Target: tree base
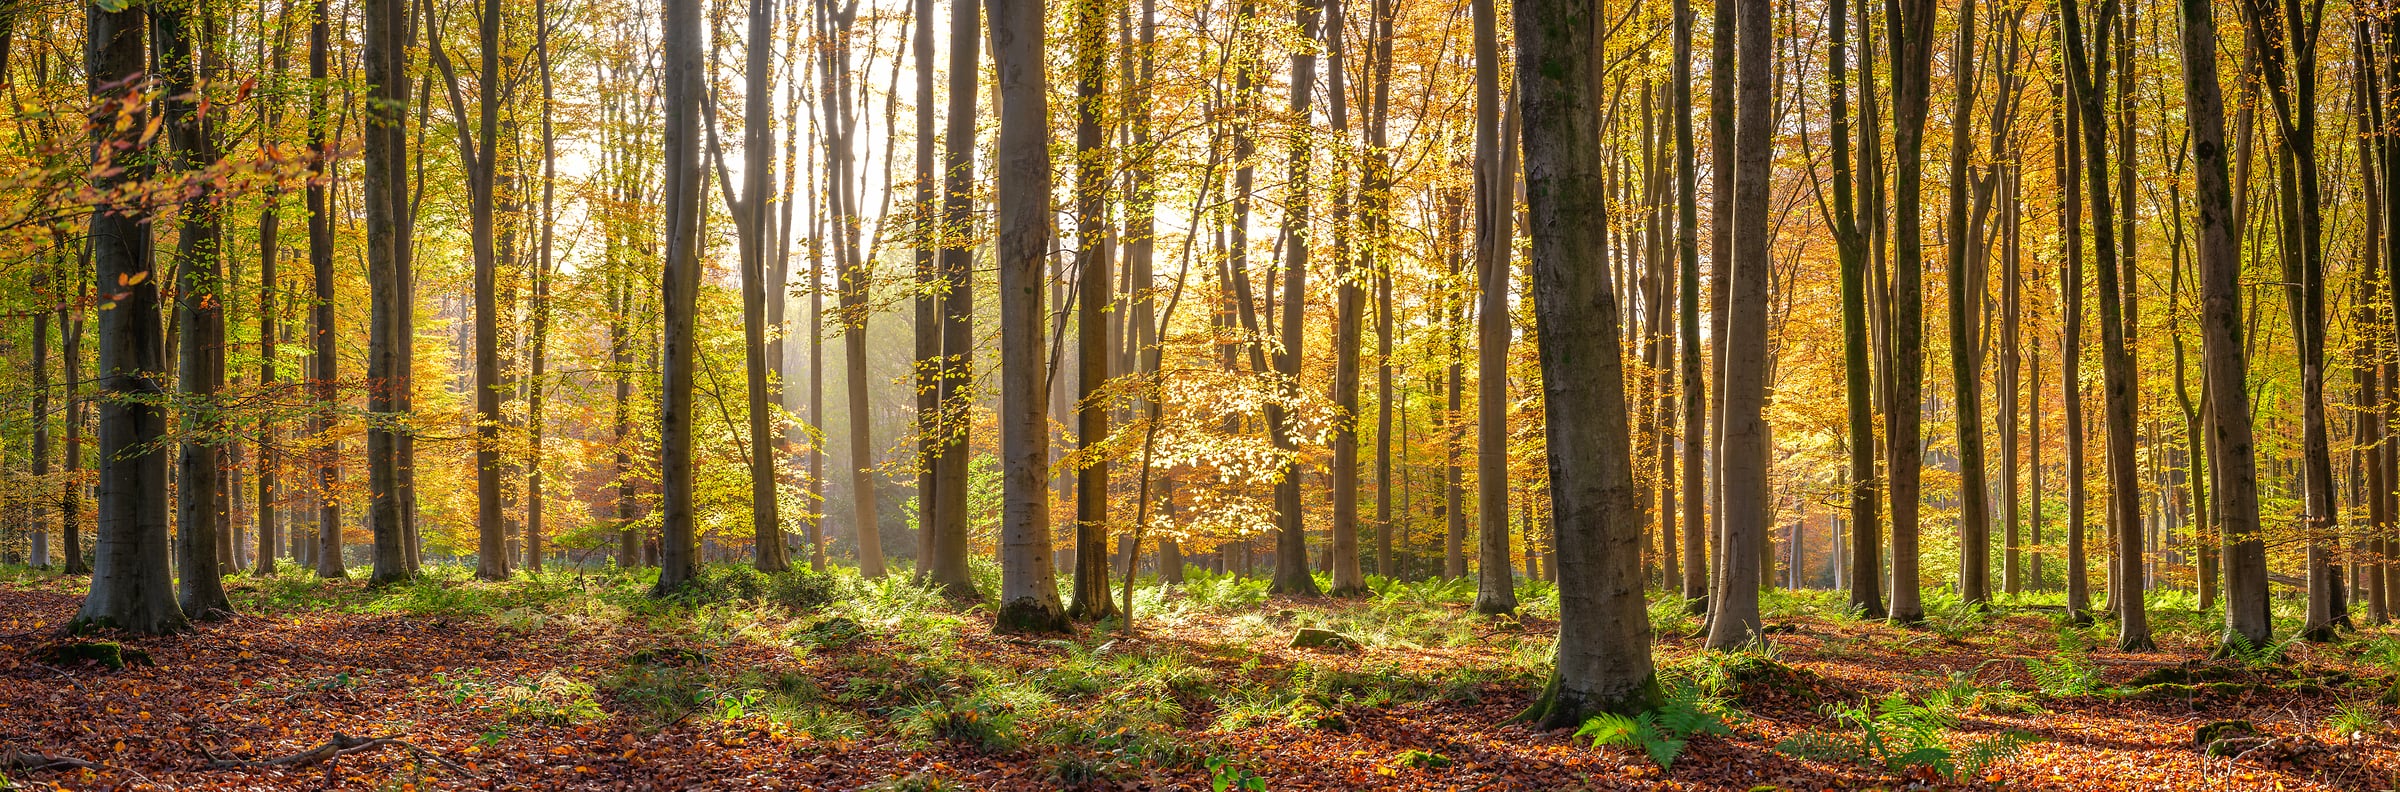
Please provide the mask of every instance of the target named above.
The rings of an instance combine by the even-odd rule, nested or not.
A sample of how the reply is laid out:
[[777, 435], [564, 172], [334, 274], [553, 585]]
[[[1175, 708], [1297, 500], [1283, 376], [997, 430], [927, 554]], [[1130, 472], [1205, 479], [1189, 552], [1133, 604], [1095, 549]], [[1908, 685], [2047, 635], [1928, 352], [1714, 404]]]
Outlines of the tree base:
[[1489, 616], [1512, 615], [1517, 607], [1517, 603], [1512, 600], [1505, 600], [1495, 597], [1488, 598], [1479, 596], [1472, 607], [1475, 613]]
[[1550, 677], [1541, 694], [1529, 708], [1517, 716], [1514, 720], [1533, 724], [1537, 729], [1552, 730], [1579, 727], [1590, 718], [1603, 713], [1634, 716], [1654, 708], [1662, 695], [1655, 674], [1646, 677], [1640, 684], [1623, 696], [1606, 699], [1565, 691], [1559, 676], [1554, 672]]
[[1002, 605], [996, 615], [994, 632], [1005, 634], [1066, 634], [1072, 632], [1072, 627], [1064, 611], [1053, 604], [1043, 602], [1035, 597], [1021, 597]]

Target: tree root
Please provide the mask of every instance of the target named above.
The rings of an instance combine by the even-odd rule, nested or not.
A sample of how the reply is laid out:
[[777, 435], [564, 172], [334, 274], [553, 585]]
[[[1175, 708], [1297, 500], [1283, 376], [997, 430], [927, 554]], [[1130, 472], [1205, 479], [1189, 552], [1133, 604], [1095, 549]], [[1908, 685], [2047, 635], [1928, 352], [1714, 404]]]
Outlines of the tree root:
[[475, 775], [465, 767], [394, 735], [373, 737], [357, 737], [336, 733], [332, 739], [306, 750], [284, 756], [260, 760], [216, 759], [208, 763], [211, 769], [255, 768], [304, 769], [344, 756], [375, 750], [388, 745], [405, 748], [421, 760], [429, 760], [468, 776]]

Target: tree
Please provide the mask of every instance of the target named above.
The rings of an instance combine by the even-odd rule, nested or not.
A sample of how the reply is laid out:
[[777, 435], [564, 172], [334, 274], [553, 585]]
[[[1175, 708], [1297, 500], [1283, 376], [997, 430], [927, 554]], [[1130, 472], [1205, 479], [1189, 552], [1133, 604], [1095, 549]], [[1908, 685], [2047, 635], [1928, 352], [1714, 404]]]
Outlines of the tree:
[[369, 585], [384, 586], [412, 577], [407, 497], [403, 492], [409, 352], [413, 339], [405, 212], [409, 204], [405, 115], [408, 100], [406, 57], [411, 7], [406, 0], [364, 0], [363, 73], [369, 91], [363, 101], [365, 126], [363, 182], [372, 323], [368, 371], [368, 444], [370, 515], [374, 537], [373, 568]]
[[664, 318], [660, 426], [662, 494], [660, 572], [653, 594], [664, 595], [678, 592], [698, 574], [693, 469], [694, 373], [697, 367], [695, 313], [702, 266], [698, 247], [703, 181], [700, 162], [701, 32], [700, 0], [662, 0], [663, 112], [664, 161], [662, 191], [665, 214], [665, 237], [662, 310]]
[[[2116, 581], [2120, 590], [2119, 647], [2128, 652], [2155, 650], [2146, 622], [2140, 559], [2142, 519], [2135, 462], [2132, 369], [2112, 224], [2098, 221], [2092, 231], [2096, 258], [2101, 264], [2097, 286], [2100, 293], [2104, 395], [2112, 508], [2117, 527]], [[2106, 165], [2106, 131], [2100, 111], [2098, 84], [2107, 64], [2088, 55], [2075, 0], [2062, 3], [2062, 22], [2067, 40], [2069, 77], [2076, 89], [2093, 218], [2103, 220], [2113, 217]], [[2105, 42], [2116, 0], [2103, 0], [2094, 38]]]
[[1768, 209], [1772, 137], [1769, 99], [1771, 0], [1742, 0], [1737, 7], [1739, 35], [1736, 159], [1732, 176], [1735, 255], [1728, 305], [1724, 398], [1724, 456], [1720, 462], [1724, 515], [1719, 553], [1723, 587], [1711, 600], [1707, 646], [1730, 650], [1762, 638], [1757, 585], [1765, 559], [1760, 551], [1772, 500], [1768, 488], [1770, 449], [1764, 417], [1771, 266]]
[[1047, 148], [1048, 104], [1043, 63], [1044, 0], [987, 0], [1000, 120], [995, 162], [997, 216], [995, 224], [1001, 305], [1001, 407], [1003, 502], [1001, 549], [1002, 588], [995, 629], [1015, 633], [1063, 632], [1070, 628], [1058, 597], [1050, 546], [1051, 533], [1044, 481], [1048, 467], [1043, 407], [1047, 400], [1043, 355], [1042, 270], [1049, 246], [1048, 217], [1051, 187], [1051, 164]]
[[844, 336], [845, 372], [853, 520], [857, 538], [860, 573], [872, 579], [886, 573], [879, 533], [867, 370], [870, 275], [868, 258], [860, 243], [860, 218], [852, 144], [856, 121], [851, 103], [852, 87], [850, 37], [857, 10], [855, 3], [836, 8], [830, 0], [822, 0], [817, 17], [829, 46], [822, 63], [826, 148], [826, 194], [833, 223], [834, 251], [838, 261], [838, 293]]
[[1525, 718], [1549, 728], [1576, 726], [1597, 712], [1629, 714], [1651, 708], [1660, 693], [1650, 653], [1650, 628], [1642, 594], [1638, 497], [1631, 470], [1617, 299], [1606, 275], [1606, 231], [1606, 195], [1597, 140], [1601, 117], [1594, 75], [1599, 16], [1593, 0], [1518, 0], [1512, 13], [1518, 37], [1517, 83], [1524, 149], [1533, 294], [1545, 394], [1546, 434], [1557, 537], [1560, 595], [1558, 655], [1552, 676]]
[[1923, 382], [1922, 308], [1923, 240], [1920, 205], [1924, 131], [1927, 110], [1935, 4], [1930, 0], [1900, 0], [1890, 21], [1891, 80], [1895, 119], [1893, 142], [1897, 169], [1894, 181], [1897, 252], [1891, 298], [1893, 403], [1887, 414], [1892, 563], [1889, 617], [1894, 623], [1915, 624], [1925, 617], [1919, 589], [1919, 516], [1923, 451], [1920, 408]]
[[1349, 6], [1341, 0], [1331, 0], [1327, 6], [1326, 34], [1330, 59], [1328, 100], [1338, 145], [1334, 229], [1336, 244], [1336, 322], [1333, 344], [1336, 358], [1332, 400], [1339, 411], [1332, 435], [1332, 515], [1329, 548], [1332, 595], [1357, 596], [1367, 592], [1358, 557], [1358, 431], [1360, 355], [1364, 305], [1360, 256], [1354, 251], [1350, 164], [1354, 156], [1349, 137], [1349, 112], [1347, 31]]
[[[149, 635], [182, 631], [187, 623], [170, 580], [166, 457], [160, 442], [166, 433], [164, 408], [155, 397], [165, 389], [153, 376], [163, 368], [164, 353], [158, 288], [140, 206], [113, 204], [95, 206], [90, 221], [90, 243], [101, 310], [98, 329], [98, 435], [100, 455], [95, 564], [90, 589], [69, 628], [111, 627]], [[87, 88], [96, 105], [92, 113], [94, 182], [104, 190], [149, 178], [151, 168], [139, 150], [145, 112], [140, 83], [145, 70], [144, 10], [86, 5]]]
[[[1704, 384], [1699, 329], [1698, 207], [1696, 153], [1692, 115], [1692, 40], [1694, 16], [1689, 0], [1675, 0], [1673, 7], [1673, 72], [1671, 76], [1675, 122], [1676, 238], [1678, 269], [1678, 330], [1682, 350], [1679, 389], [1683, 400], [1682, 489], [1683, 524], [1681, 596], [1695, 607], [1703, 607], [1708, 588], [1706, 528], [1706, 473], [1707, 411], [1710, 403]], [[1832, 17], [1838, 27], [1841, 17], [1837, 3]]]
[[1108, 312], [1112, 282], [1107, 196], [1111, 169], [1105, 139], [1106, 17], [1101, 0], [1072, 0], [1076, 110], [1074, 210], [1077, 230], [1076, 264], [1077, 354], [1075, 498], [1075, 568], [1072, 599], [1067, 612], [1071, 617], [1094, 621], [1117, 614], [1109, 588], [1108, 463], [1099, 455], [1105, 446], [1110, 422], [1109, 405], [1102, 395], [1109, 372], [1110, 348]]
[[2210, 472], [2219, 503], [2218, 520], [2227, 550], [2223, 561], [2227, 587], [2225, 646], [2264, 647], [2271, 638], [2264, 546], [2259, 536], [2259, 512], [2253, 431], [2240, 304], [2239, 222], [2234, 219], [2226, 160], [2222, 93], [2216, 66], [2217, 29], [2211, 0], [2180, 0], [2184, 92], [2195, 181], [2193, 225], [2201, 289], [2201, 328]]
[[764, 572], [779, 572], [790, 567], [778, 516], [775, 441], [771, 423], [776, 403], [770, 398], [767, 332], [767, 255], [771, 236], [769, 208], [773, 174], [772, 88], [774, 0], [749, 0], [745, 85], [743, 182], [738, 192], [727, 172], [713, 121], [708, 133], [727, 210], [735, 219], [741, 266], [751, 506], [754, 566]]
[[323, 578], [347, 578], [341, 543], [341, 503], [334, 495], [340, 479], [339, 443], [330, 439], [337, 416], [337, 339], [335, 331], [335, 285], [333, 243], [333, 224], [326, 173], [335, 153], [328, 102], [331, 18], [329, 0], [313, 0], [310, 34], [310, 108], [308, 132], [311, 155], [305, 200], [309, 214], [308, 234], [313, 296], [310, 331], [314, 339], [310, 390], [316, 404], [310, 433], [317, 439], [311, 454], [316, 460], [316, 490], [318, 503], [316, 573]]
[[502, 376], [499, 349], [498, 265], [503, 254], [496, 248], [495, 207], [501, 108], [508, 92], [500, 77], [503, 50], [501, 0], [482, 0], [480, 7], [478, 106], [475, 129], [470, 130], [461, 86], [442, 40], [438, 15], [428, 12], [429, 54], [443, 77], [455, 123], [458, 157], [465, 172], [471, 213], [470, 236], [474, 259], [474, 375], [478, 528], [477, 577], [489, 580], [505, 580], [510, 572], [503, 502], [500, 440]]
[[[1960, 550], [1958, 591], [1963, 602], [1981, 607], [1990, 601], [1989, 571], [1990, 523], [1980, 388], [1981, 364], [1975, 332], [1977, 316], [1985, 294], [1979, 271], [1973, 264], [1978, 234], [1970, 231], [1967, 202], [1970, 187], [1982, 192], [1968, 168], [1974, 152], [1971, 122], [1975, 99], [1974, 47], [1977, 15], [1973, 0], [1963, 0], [1959, 5], [1957, 38], [1950, 65], [1954, 75], [1954, 103], [1950, 127], [1951, 135], [1947, 233], [1953, 242], [1945, 245], [1948, 258], [1945, 272], [1949, 293], [1948, 324], [1960, 476]], [[2007, 98], [2004, 91], [1996, 100], [2004, 106]], [[1979, 201], [1978, 221], [1987, 202]]]
[[177, 383], [181, 440], [177, 468], [177, 531], [175, 545], [179, 605], [188, 617], [214, 620], [232, 612], [217, 570], [226, 558], [220, 552], [220, 532], [231, 530], [217, 504], [223, 456], [224, 421], [216, 399], [224, 384], [224, 292], [219, 244], [219, 218], [211, 180], [202, 173], [216, 164], [218, 155], [214, 125], [206, 112], [205, 81], [215, 76], [214, 21], [199, 3], [150, 5], [154, 52], [163, 92], [164, 125], [171, 150], [168, 172], [189, 179], [181, 205], [175, 257], [180, 345]]
[[954, 599], [972, 599], [977, 596], [967, 562], [967, 489], [970, 456], [966, 420], [972, 376], [974, 294], [971, 276], [975, 138], [981, 18], [976, 0], [951, 0], [949, 47], [951, 68], [943, 156], [941, 283], [942, 347], [939, 397], [942, 441], [935, 464], [932, 545], [928, 552], [929, 583]]
[[1870, 618], [1885, 615], [1881, 586], [1876, 452], [1867, 331], [1867, 239], [1857, 220], [1849, 137], [1851, 120], [1848, 105], [1847, 25], [1843, 0], [1830, 0], [1828, 12], [1833, 211], [1831, 219], [1841, 267], [1847, 467], [1850, 546], [1849, 606]]
[[1476, 254], [1479, 290], [1477, 395], [1478, 523], [1479, 543], [1477, 613], [1512, 613], [1517, 606], [1508, 521], [1508, 388], [1507, 353], [1511, 331], [1507, 294], [1511, 279], [1509, 262], [1513, 241], [1511, 220], [1514, 210], [1513, 148], [1502, 141], [1501, 64], [1497, 44], [1497, 16], [1494, 0], [1475, 0], [1473, 7], [1476, 55]]
[[[1279, 391], [1287, 401], [1296, 397], [1302, 367], [1305, 284], [1309, 255], [1308, 226], [1311, 147], [1307, 119], [1311, 118], [1316, 59], [1313, 43], [1319, 34], [1316, 1], [1297, 3], [1296, 23], [1301, 40], [1311, 44], [1293, 49], [1288, 112], [1297, 123], [1289, 135], [1291, 156], [1283, 223], [1284, 251], [1280, 350], [1273, 356]], [[1273, 593], [1314, 596], [1320, 592], [1308, 569], [1305, 526], [1300, 490], [1300, 467], [1289, 409], [1271, 402], [1266, 410], [1270, 437], [1286, 458], [1274, 493], [1277, 519], [1276, 566], [1270, 589]]]

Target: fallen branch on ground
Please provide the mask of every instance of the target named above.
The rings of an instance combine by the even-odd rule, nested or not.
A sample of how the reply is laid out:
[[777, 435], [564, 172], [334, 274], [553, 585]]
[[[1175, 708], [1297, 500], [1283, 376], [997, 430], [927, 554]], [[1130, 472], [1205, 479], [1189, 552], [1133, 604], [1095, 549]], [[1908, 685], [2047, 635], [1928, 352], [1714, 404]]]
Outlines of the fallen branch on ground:
[[298, 753], [262, 760], [219, 759], [211, 761], [209, 766], [213, 769], [240, 768], [277, 768], [298, 769], [310, 767], [338, 757], [370, 751], [389, 745], [405, 748], [421, 759], [427, 759], [467, 775], [475, 775], [466, 768], [396, 736], [356, 737], [337, 733], [333, 739]]

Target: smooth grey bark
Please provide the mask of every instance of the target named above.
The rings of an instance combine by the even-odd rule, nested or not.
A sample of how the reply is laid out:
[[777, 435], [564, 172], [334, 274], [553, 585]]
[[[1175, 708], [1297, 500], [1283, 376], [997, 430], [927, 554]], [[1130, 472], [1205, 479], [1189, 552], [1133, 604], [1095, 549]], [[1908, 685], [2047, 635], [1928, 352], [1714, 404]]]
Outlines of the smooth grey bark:
[[[190, 618], [212, 620], [232, 613], [219, 573], [224, 561], [221, 533], [230, 530], [217, 503], [222, 479], [224, 422], [217, 400], [224, 383], [223, 277], [219, 247], [219, 211], [210, 182], [204, 179], [188, 190], [180, 206], [174, 270], [178, 273], [176, 313], [180, 348], [177, 354], [178, 434], [183, 436], [178, 449], [175, 555], [179, 607]], [[199, 7], [187, 6], [150, 6], [153, 53], [164, 97], [161, 103], [170, 150], [165, 167], [177, 175], [206, 171], [218, 160], [214, 125], [202, 110], [204, 79], [214, 74], [213, 23]]]
[[[1866, 286], [1868, 261], [1867, 236], [1858, 224], [1851, 163], [1847, 36], [1849, 20], [1844, 12], [1845, 0], [1830, 0], [1828, 16], [1833, 208], [1832, 221], [1840, 261], [1848, 463], [1846, 480], [1850, 546], [1849, 607], [1872, 619], [1885, 614], [1882, 590], [1878, 474], [1870, 376]], [[1871, 78], [1863, 81], [1871, 92]]]
[[[2118, 552], [2113, 557], [2116, 585], [2124, 595], [2119, 598], [2119, 649], [2130, 652], [2153, 650], [2141, 588], [2141, 517], [2135, 453], [2132, 370], [2115, 240], [2115, 228], [2107, 220], [2113, 217], [2106, 159], [2106, 131], [2097, 88], [2106, 65], [2088, 56], [2075, 0], [2062, 2], [2062, 26], [2066, 32], [2069, 78], [2074, 84], [2081, 115], [2087, 183], [2095, 223], [2092, 230], [2095, 256], [2100, 263], [2098, 283], [2101, 316], [2105, 422], [2109, 454], [2107, 460], [2111, 491], [2110, 506], [2117, 533]], [[2107, 21], [2114, 11], [2116, 0], [2103, 0], [2095, 38], [2106, 41]]]
[[1767, 560], [1760, 551], [1772, 508], [1768, 466], [1770, 449], [1765, 418], [1769, 298], [1773, 266], [1768, 212], [1772, 154], [1770, 0], [1737, 0], [1739, 35], [1736, 161], [1732, 175], [1735, 258], [1729, 287], [1724, 396], [1724, 458], [1720, 461], [1724, 511], [1720, 550], [1723, 589], [1712, 598], [1706, 646], [1730, 650], [1763, 639], [1757, 584]]
[[1891, 297], [1891, 328], [1893, 401], [1886, 418], [1891, 508], [1891, 576], [1889, 617], [1894, 623], [1913, 624], [1924, 620], [1919, 577], [1920, 500], [1923, 451], [1921, 429], [1923, 394], [1923, 235], [1920, 210], [1924, 128], [1926, 123], [1935, 4], [1932, 0], [1899, 0], [1889, 22], [1892, 57], [1891, 77], [1895, 122], [1893, 137], [1897, 168], [1894, 179], [1896, 251]]
[[[140, 207], [101, 205], [91, 215], [90, 234], [97, 293], [103, 301], [98, 324], [98, 449], [100, 453], [95, 564], [90, 589], [68, 629], [103, 627], [148, 634], [176, 633], [187, 626], [170, 578], [166, 454], [159, 441], [166, 434], [166, 416], [158, 398], [165, 390], [152, 376], [163, 368], [164, 344], [158, 285], [148, 252], [149, 238]], [[97, 3], [86, 5], [86, 85], [96, 104], [92, 119], [95, 185], [104, 190], [149, 178], [151, 167], [144, 157], [119, 158], [137, 151], [141, 125], [117, 126], [116, 114], [141, 100], [135, 81], [145, 73], [144, 11], [138, 9], [107, 11]]]
[[[311, 177], [306, 188], [312, 295], [310, 331], [314, 337], [310, 389], [316, 408], [311, 417], [311, 454], [315, 461], [317, 515], [314, 557], [316, 574], [321, 578], [347, 579], [341, 540], [342, 519], [339, 499], [332, 496], [340, 484], [339, 442], [331, 439], [339, 406], [336, 384], [338, 377], [332, 206], [326, 173], [335, 153], [329, 104], [330, 3], [326, 0], [312, 2], [309, 65], [311, 84], [308, 136], [312, 156], [308, 166]], [[295, 561], [301, 561], [301, 552], [294, 552]]]
[[995, 629], [1012, 633], [1064, 632], [1071, 629], [1059, 599], [1051, 549], [1051, 529], [1045, 481], [1049, 466], [1044, 409], [1047, 399], [1044, 348], [1043, 270], [1050, 243], [1049, 223], [1052, 165], [1047, 147], [1048, 102], [1043, 60], [1044, 0], [987, 0], [989, 35], [993, 51], [1000, 125], [994, 161], [997, 212], [995, 229], [1001, 305], [1001, 409], [1003, 496], [1001, 547], [1002, 588]]
[[652, 592], [661, 596], [678, 592], [697, 575], [693, 449], [695, 412], [693, 388], [696, 360], [695, 313], [699, 281], [704, 264], [698, 250], [704, 180], [700, 165], [701, 21], [699, 0], [662, 0], [663, 156], [661, 190], [665, 221], [661, 311], [664, 318], [660, 423], [661, 518], [658, 580]]
[[407, 100], [406, 33], [410, 16], [407, 0], [367, 0], [364, 9], [364, 75], [369, 89], [361, 104], [365, 123], [363, 182], [367, 226], [371, 321], [367, 377], [370, 522], [373, 534], [373, 567], [369, 585], [385, 586], [412, 577], [405, 498], [402, 491], [403, 443], [406, 427], [404, 391], [409, 375], [406, 349], [410, 343], [408, 267], [402, 218], [408, 205], [405, 113]]
[[512, 387], [503, 381], [499, 346], [500, 326], [499, 261], [510, 256], [497, 249], [496, 203], [501, 106], [506, 93], [500, 78], [502, 52], [502, 0], [482, 0], [479, 10], [479, 70], [477, 109], [474, 128], [470, 130], [462, 89], [442, 39], [438, 15], [427, 13], [428, 50], [444, 81], [455, 124], [455, 142], [466, 179], [470, 213], [469, 234], [473, 260], [475, 452], [477, 506], [477, 577], [487, 580], [505, 580], [510, 574], [508, 530], [502, 491], [501, 431], [504, 419], [501, 413], [502, 391]]
[[1530, 264], [1545, 395], [1546, 430], [1559, 567], [1560, 629], [1554, 671], [1538, 701], [1522, 717], [1546, 728], [1575, 727], [1597, 712], [1629, 714], [1648, 710], [1659, 698], [1640, 568], [1640, 493], [1632, 478], [1617, 298], [1606, 277], [1606, 195], [1597, 140], [1601, 127], [1599, 86], [1593, 85], [1600, 11], [1594, 0], [1520, 0], [1513, 5], [1518, 51], [1517, 81], [1525, 161]]
[[918, 100], [914, 102], [916, 184], [913, 191], [914, 232], [913, 367], [911, 379], [915, 397], [918, 544], [911, 576], [914, 583], [924, 585], [935, 561], [939, 479], [938, 460], [943, 447], [940, 392], [942, 343], [940, 251], [942, 218], [939, 205], [935, 131], [934, 6], [932, 0], [914, 0], [912, 15], [915, 78]]
[[972, 287], [974, 162], [981, 17], [977, 0], [951, 0], [949, 55], [951, 66], [943, 155], [943, 170], [941, 278], [943, 287], [940, 392], [942, 442], [936, 462], [934, 524], [929, 583], [953, 599], [972, 600], [978, 598], [967, 562], [967, 489], [970, 457], [967, 412], [971, 404], [974, 296]]
[[2260, 535], [2255, 453], [2241, 317], [2238, 221], [2234, 220], [2224, 141], [2223, 101], [2216, 60], [2218, 37], [2211, 0], [2181, 0], [2181, 36], [2184, 93], [2195, 177], [2193, 227], [2201, 290], [2204, 411], [2212, 483], [2218, 494], [2217, 520], [2227, 549], [2223, 561], [2226, 584], [2224, 644], [2263, 648], [2272, 639], [2264, 547]]
[[[1990, 509], [1982, 421], [1980, 356], [1974, 330], [1984, 297], [1983, 283], [1973, 263], [1978, 257], [1979, 234], [1970, 229], [1967, 204], [1970, 187], [1982, 192], [1968, 165], [1974, 153], [1972, 123], [1976, 87], [1974, 60], [1977, 14], [1974, 0], [1962, 0], [1958, 7], [1957, 38], [1950, 62], [1954, 85], [1947, 205], [1946, 277], [1949, 294], [1947, 315], [1959, 473], [1959, 563], [1957, 592], [1966, 604], [1981, 606], [1990, 601]], [[1978, 201], [1978, 227], [1984, 204]], [[1996, 101], [2006, 103], [2005, 90]]]
[[1339, 414], [1329, 441], [1332, 453], [1332, 511], [1328, 548], [1332, 595], [1357, 596], [1367, 591], [1358, 556], [1358, 432], [1360, 357], [1364, 302], [1359, 259], [1353, 245], [1352, 193], [1350, 167], [1355, 156], [1350, 149], [1347, 28], [1349, 6], [1340, 0], [1327, 3], [1326, 35], [1330, 57], [1328, 95], [1334, 137], [1342, 147], [1336, 157], [1333, 236], [1335, 241], [1336, 323], [1332, 345], [1336, 360], [1332, 397]]
[[1473, 608], [1480, 614], [1512, 613], [1517, 607], [1508, 521], [1508, 386], [1507, 353], [1512, 330], [1508, 304], [1513, 238], [1512, 217], [1515, 209], [1514, 148], [1503, 140], [1501, 68], [1497, 42], [1497, 14], [1494, 0], [1475, 0], [1472, 4], [1476, 59], [1476, 259], [1478, 280], [1477, 351], [1478, 592]]
[[1676, 235], [1679, 304], [1678, 329], [1681, 349], [1679, 386], [1683, 403], [1682, 469], [1682, 563], [1680, 593], [1688, 603], [1704, 602], [1708, 591], [1706, 456], [1709, 400], [1703, 376], [1703, 363], [1699, 332], [1700, 284], [1698, 257], [1698, 206], [1695, 134], [1692, 122], [1693, 11], [1689, 0], [1674, 0], [1672, 87], [1675, 123]]

